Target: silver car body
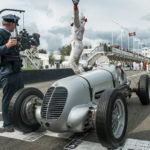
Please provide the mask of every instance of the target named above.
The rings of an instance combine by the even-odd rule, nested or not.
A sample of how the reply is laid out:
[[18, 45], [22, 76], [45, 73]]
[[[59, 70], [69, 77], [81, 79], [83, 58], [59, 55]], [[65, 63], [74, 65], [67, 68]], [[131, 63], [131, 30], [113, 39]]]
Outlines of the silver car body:
[[89, 111], [90, 108], [96, 108], [99, 98], [99, 94], [103, 93], [104, 90], [112, 88], [116, 88], [126, 83], [127, 83], [127, 81], [126, 76], [124, 72], [122, 72], [120, 68], [113, 65], [103, 65], [103, 66], [91, 71], [86, 72], [82, 74], [69, 77], [56, 81], [48, 90], [44, 98], [43, 103], [41, 108], [37, 109], [36, 114], [37, 119], [40, 124], [49, 130], [55, 132], [83, 132], [86, 128], [90, 126], [90, 122]]

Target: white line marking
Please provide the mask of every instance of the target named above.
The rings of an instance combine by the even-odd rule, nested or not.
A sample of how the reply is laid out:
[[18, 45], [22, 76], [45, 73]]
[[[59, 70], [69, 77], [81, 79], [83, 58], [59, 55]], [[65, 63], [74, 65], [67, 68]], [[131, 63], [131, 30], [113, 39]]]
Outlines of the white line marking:
[[[150, 150], [150, 141], [146, 141], [133, 139], [127, 139], [123, 147], [119, 147], [118, 149], [115, 150]], [[74, 150], [107, 150], [107, 149], [100, 145], [102, 144], [98, 143], [85, 141], [81, 141], [83, 142], [77, 146]]]
[[139, 140], [135, 139], [127, 139], [125, 144], [123, 148], [121, 149], [123, 150], [127, 150], [131, 149], [132, 150], [149, 150], [150, 148], [150, 141]]
[[[71, 134], [65, 133], [66, 134], [61, 134], [61, 137], [60, 134], [51, 132], [50, 131], [42, 132], [34, 132], [27, 134], [23, 134], [23, 133], [16, 130], [15, 132], [11, 133], [6, 132], [2, 133], [0, 133], [0, 136], [9, 138], [21, 140], [29, 142], [33, 142], [37, 140], [41, 137], [45, 135], [49, 136], [56, 137], [63, 139], [70, 137]], [[137, 150], [150, 150], [150, 141], [146, 141], [133, 139], [127, 139], [123, 147], [121, 147], [115, 150], [130, 150], [128, 149]], [[107, 150], [106, 148], [102, 147], [100, 143], [90, 142], [86, 141], [82, 141], [82, 143], [77, 146], [74, 150]], [[3, 123], [1, 120], [0, 123], [0, 127], [1, 129]]]
[[143, 72], [141, 73], [140, 73], [133, 75], [126, 77], [129, 78], [136, 76], [139, 76], [143, 74], [148, 74], [148, 72]]
[[[23, 134], [22, 132], [15, 130], [15, 132], [11, 133], [7, 132], [1, 133], [0, 134], [1, 137], [5, 137], [15, 139], [21, 140], [25, 141], [32, 142], [36, 141], [38, 139], [43, 136], [43, 135], [42, 131], [41, 133], [36, 132], [38, 133], [34, 132], [27, 134]], [[2, 128], [3, 122], [4, 121], [0, 121], [0, 128]]]
[[[83, 141], [82, 142], [82, 143], [77, 146], [74, 150], [108, 150], [102, 146], [101, 145], [101, 144], [93, 142]], [[67, 150], [67, 149], [66, 148], [66, 150]]]
[[[65, 133], [59, 134], [61, 133], [56, 133], [48, 131], [40, 132], [34, 132], [26, 134], [23, 134], [22, 132], [15, 130], [15, 132], [11, 133], [6, 132], [2, 133], [0, 133], [1, 138], [2, 137], [6, 137], [9, 138], [16, 139], [29, 142], [33, 142], [37, 140], [41, 137], [45, 135], [47, 136], [54, 137], [58, 138], [67, 139], [72, 136], [72, 133]], [[1, 129], [3, 125], [3, 121], [0, 121], [0, 127]]]
[[73, 133], [66, 133], [68, 132], [64, 133], [57, 133], [49, 131], [47, 131], [43, 134], [45, 135], [53, 137], [66, 139], [71, 138], [69, 137], [73, 136]]

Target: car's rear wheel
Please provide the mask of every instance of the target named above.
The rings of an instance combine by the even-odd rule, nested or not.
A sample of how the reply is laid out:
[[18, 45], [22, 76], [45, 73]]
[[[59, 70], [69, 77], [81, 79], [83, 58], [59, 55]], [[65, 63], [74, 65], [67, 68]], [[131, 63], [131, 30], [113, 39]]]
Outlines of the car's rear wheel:
[[97, 109], [96, 120], [96, 127], [97, 135], [102, 145], [108, 148], [116, 148], [122, 145], [124, 142], [126, 132], [127, 124], [127, 107], [126, 103], [125, 98], [122, 93], [117, 90], [113, 89], [109, 89], [111, 90], [106, 90], [101, 96]]
[[140, 100], [143, 105], [148, 105], [150, 102], [150, 79], [148, 75], [142, 75], [139, 80], [138, 85], [138, 89], [137, 94]]
[[31, 132], [36, 130], [40, 128], [40, 124], [37, 121], [35, 117], [35, 111], [37, 106], [41, 105], [43, 97], [43, 95], [41, 91], [35, 88], [24, 88], [16, 92], [11, 101], [9, 107], [9, 112], [8, 110], [9, 116], [9, 117], [15, 128], [26, 133], [27, 132]]

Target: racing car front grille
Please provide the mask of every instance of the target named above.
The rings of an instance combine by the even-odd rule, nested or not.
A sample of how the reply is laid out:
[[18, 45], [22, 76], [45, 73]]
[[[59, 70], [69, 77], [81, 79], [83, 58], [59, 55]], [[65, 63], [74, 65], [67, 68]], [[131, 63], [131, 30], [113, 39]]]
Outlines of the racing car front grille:
[[54, 87], [50, 87], [52, 88], [49, 88], [43, 100], [42, 109], [41, 110], [41, 114], [42, 118], [45, 118], [46, 119], [47, 114], [47, 110], [48, 104], [50, 100], [50, 96], [51, 97], [53, 92], [55, 88]]
[[55, 87], [51, 88], [47, 91], [47, 92], [44, 98], [44, 101], [43, 102], [41, 114], [42, 118], [47, 119], [58, 119], [60, 116], [64, 108], [66, 101], [68, 93], [66, 88], [62, 87], [58, 87], [54, 88]]

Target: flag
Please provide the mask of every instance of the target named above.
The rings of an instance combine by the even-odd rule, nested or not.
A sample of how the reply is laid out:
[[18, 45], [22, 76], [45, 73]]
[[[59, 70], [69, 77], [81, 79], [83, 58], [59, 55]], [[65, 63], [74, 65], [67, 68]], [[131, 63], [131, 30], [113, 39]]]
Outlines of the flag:
[[135, 36], [136, 34], [134, 31], [133, 33], [129, 33], [129, 36]]

